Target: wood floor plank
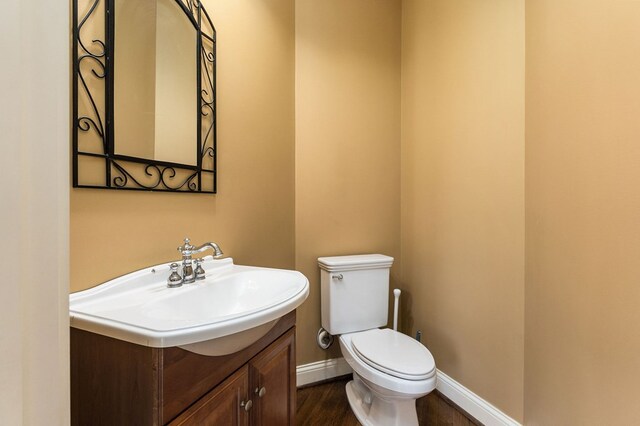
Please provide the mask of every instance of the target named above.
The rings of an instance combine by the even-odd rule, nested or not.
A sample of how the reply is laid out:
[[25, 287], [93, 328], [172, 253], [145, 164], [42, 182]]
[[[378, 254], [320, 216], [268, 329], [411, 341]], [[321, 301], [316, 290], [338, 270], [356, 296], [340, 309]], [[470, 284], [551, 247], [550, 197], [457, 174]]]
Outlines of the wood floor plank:
[[297, 424], [308, 426], [338, 425], [349, 426], [358, 426], [359, 424], [357, 420], [351, 411], [347, 400], [345, 391], [346, 379], [317, 386], [298, 390], [297, 415]]
[[473, 426], [473, 425], [466, 416], [452, 407], [453, 411], [453, 426]]
[[419, 399], [417, 402], [418, 413], [418, 417], [420, 424], [432, 425], [436, 425], [438, 421], [439, 407], [438, 400], [439, 400], [438, 396], [434, 393], [432, 393], [423, 398]]
[[438, 409], [437, 426], [453, 426], [453, 408], [446, 401], [441, 398], [438, 398]]
[[[357, 419], [350, 409], [346, 394], [345, 387], [350, 378], [342, 378], [338, 380], [297, 390], [297, 413], [296, 420], [298, 425], [303, 426], [359, 426]], [[438, 392], [434, 392], [418, 400], [416, 406], [420, 425], [437, 426], [464, 426], [481, 425], [477, 421], [470, 419], [452, 402], [440, 396]]]

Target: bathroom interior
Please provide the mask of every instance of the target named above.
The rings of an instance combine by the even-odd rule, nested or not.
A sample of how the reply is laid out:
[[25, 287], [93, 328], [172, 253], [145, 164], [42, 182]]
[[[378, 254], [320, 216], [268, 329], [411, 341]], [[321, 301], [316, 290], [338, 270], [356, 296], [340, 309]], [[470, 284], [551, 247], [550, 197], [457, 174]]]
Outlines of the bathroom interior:
[[[321, 272], [318, 257], [376, 253], [394, 257], [389, 279], [389, 314], [393, 304], [392, 288], [402, 289], [398, 329], [412, 338], [419, 331], [439, 370], [436, 390], [483, 424], [570, 425], [639, 424], [640, 416], [635, 379], [639, 378], [640, 270], [640, 194], [632, 188], [640, 181], [640, 33], [640, 2], [627, 0], [322, 0], [201, 0], [216, 29], [216, 194], [202, 194], [73, 188], [72, 4], [36, 0], [5, 5], [1, 15], [3, 64], [0, 109], [3, 185], [2, 256], [6, 271], [1, 316], [0, 423], [10, 425], [71, 423], [69, 295], [137, 270], [180, 259], [175, 249], [187, 235], [197, 244], [214, 240], [236, 264], [300, 271], [309, 281], [309, 297], [296, 309], [295, 360], [298, 385], [308, 376], [309, 384], [344, 374], [338, 343], [323, 351], [316, 342], [321, 323]], [[320, 373], [304, 376], [314, 365]]]

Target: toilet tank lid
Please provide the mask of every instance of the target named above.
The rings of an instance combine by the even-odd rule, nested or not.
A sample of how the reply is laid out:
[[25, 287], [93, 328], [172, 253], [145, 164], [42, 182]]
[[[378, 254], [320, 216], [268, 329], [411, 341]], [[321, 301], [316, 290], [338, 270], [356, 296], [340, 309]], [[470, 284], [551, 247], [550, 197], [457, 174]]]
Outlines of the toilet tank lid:
[[380, 254], [364, 254], [362, 255], [337, 256], [327, 257], [322, 257], [318, 258], [318, 263], [320, 268], [329, 272], [355, 270], [377, 268], [390, 268], [395, 258]]

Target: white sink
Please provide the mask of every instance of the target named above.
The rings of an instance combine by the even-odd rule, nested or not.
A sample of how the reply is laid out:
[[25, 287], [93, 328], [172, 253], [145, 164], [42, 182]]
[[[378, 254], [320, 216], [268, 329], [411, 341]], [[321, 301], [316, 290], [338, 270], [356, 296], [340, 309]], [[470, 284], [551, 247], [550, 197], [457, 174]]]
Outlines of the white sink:
[[70, 322], [72, 327], [150, 347], [165, 347], [178, 346], [190, 351], [206, 355], [222, 355], [232, 353], [247, 347], [268, 332], [278, 319], [297, 308], [308, 296], [309, 284], [305, 276], [296, 271], [235, 265], [231, 258], [216, 260], [208, 255], [202, 265], [206, 273], [204, 280], [174, 288], [167, 288], [166, 280], [170, 273], [169, 263], [140, 270], [112, 280], [93, 288], [70, 295]]

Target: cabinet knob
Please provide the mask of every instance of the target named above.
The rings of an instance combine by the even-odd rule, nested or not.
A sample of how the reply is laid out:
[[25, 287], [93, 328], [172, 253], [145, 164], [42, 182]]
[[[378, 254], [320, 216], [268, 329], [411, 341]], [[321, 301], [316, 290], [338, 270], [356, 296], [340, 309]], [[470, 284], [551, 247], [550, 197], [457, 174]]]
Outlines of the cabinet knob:
[[257, 394], [260, 398], [264, 396], [266, 393], [266, 388], [264, 387], [260, 387], [262, 388], [256, 388], [255, 390], [255, 394]]
[[240, 407], [244, 409], [244, 410], [248, 412], [252, 407], [253, 404], [251, 400], [247, 400], [249, 401], [243, 401], [240, 403]]

